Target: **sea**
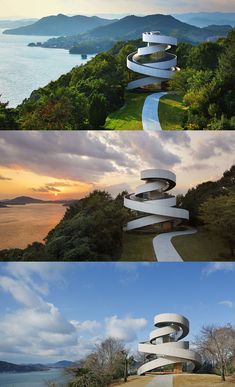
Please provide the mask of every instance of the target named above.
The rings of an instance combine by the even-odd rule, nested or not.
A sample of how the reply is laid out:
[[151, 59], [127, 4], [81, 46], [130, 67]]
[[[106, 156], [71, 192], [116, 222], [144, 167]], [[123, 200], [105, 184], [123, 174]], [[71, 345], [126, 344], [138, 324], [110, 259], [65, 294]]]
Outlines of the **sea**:
[[55, 382], [55, 387], [62, 387], [66, 386], [66, 382], [68, 382], [71, 378], [63, 373], [63, 370], [57, 369], [51, 369], [47, 371], [36, 372], [22, 373], [0, 373], [0, 386], [3, 387], [47, 387], [50, 385], [49, 382]]
[[63, 217], [67, 208], [67, 207], [60, 204], [35, 203], [37, 204], [17, 205], [13, 205], [6, 208], [0, 208], [0, 249], [15, 248], [26, 248], [28, 244], [36, 241], [39, 242], [43, 242], [43, 239], [47, 236], [48, 232], [56, 226]]
[[28, 43], [33, 42], [44, 42], [51, 37], [47, 36], [34, 36], [12, 35], [6, 35], [2, 33], [5, 30], [0, 28], [0, 102], [9, 102], [9, 107], [15, 107], [25, 99], [29, 97], [32, 91], [40, 87], [47, 85], [50, 81], [58, 79], [60, 75], [67, 73], [74, 67], [86, 63], [93, 55], [88, 55], [87, 59], [82, 59], [80, 55], [70, 55], [68, 50], [60, 49], [45, 48], [37, 47], [27, 47]]

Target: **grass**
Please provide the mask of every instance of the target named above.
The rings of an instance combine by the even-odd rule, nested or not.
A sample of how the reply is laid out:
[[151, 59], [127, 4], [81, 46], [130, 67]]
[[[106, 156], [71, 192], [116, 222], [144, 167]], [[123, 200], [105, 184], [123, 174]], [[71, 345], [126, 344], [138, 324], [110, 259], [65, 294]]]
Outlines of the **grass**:
[[151, 234], [143, 234], [136, 232], [123, 232], [123, 252], [121, 257], [121, 261], [156, 261], [156, 258], [154, 252], [152, 241], [156, 234], [157, 233]]
[[105, 128], [113, 130], [143, 130], [142, 123], [142, 113], [143, 105], [147, 95], [144, 93], [136, 93], [126, 92], [125, 97], [125, 105], [119, 110], [110, 114], [106, 121]]
[[173, 387], [204, 387], [214, 387], [219, 386], [217, 387], [234, 386], [235, 384], [235, 379], [231, 377], [227, 378], [226, 382], [221, 382], [221, 380], [220, 376], [215, 375], [201, 374], [203, 375], [197, 374], [188, 375], [186, 374], [178, 374], [180, 375], [175, 375], [174, 378]]
[[173, 245], [185, 261], [215, 261], [228, 260], [233, 258], [229, 256], [229, 251], [224, 241], [206, 230], [202, 228], [199, 228], [197, 233], [190, 235], [173, 237], [171, 241]]
[[181, 96], [177, 94], [169, 94], [162, 97], [159, 102], [158, 115], [159, 113], [159, 119], [163, 130], [182, 130], [182, 120], [184, 112], [184, 111], [188, 108], [184, 107], [182, 100], [182, 96]]
[[[173, 237], [171, 242], [181, 256], [184, 261], [227, 261], [231, 259], [228, 248], [224, 241], [201, 227], [196, 234]], [[156, 237], [157, 233], [142, 233], [137, 231], [123, 232], [123, 251], [120, 261], [156, 261], [152, 242], [154, 237]]]

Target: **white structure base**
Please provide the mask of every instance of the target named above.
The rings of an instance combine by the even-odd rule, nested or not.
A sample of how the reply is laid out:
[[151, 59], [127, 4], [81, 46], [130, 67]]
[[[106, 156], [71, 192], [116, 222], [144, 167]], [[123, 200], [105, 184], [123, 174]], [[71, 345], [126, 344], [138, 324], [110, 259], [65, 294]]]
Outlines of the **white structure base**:
[[138, 375], [143, 375], [148, 372], [158, 371], [167, 366], [179, 364], [183, 364], [188, 362], [192, 363], [193, 367], [197, 369], [201, 364], [201, 358], [199, 354], [189, 349], [189, 341], [179, 341], [188, 335], [189, 329], [189, 321], [183, 316], [176, 314], [170, 314], [166, 313], [164, 314], [155, 315], [154, 322], [155, 328], [150, 334], [149, 341], [139, 343], [138, 349], [140, 353], [145, 353], [147, 362], [138, 369]]

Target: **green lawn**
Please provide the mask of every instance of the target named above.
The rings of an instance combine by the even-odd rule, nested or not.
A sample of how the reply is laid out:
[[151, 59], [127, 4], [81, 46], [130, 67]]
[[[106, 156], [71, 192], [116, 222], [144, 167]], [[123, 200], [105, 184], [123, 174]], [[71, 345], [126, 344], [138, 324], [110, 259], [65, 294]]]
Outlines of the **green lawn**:
[[110, 114], [106, 121], [105, 128], [113, 130], [142, 130], [142, 111], [144, 102], [146, 98], [147, 94], [143, 93], [136, 93], [126, 92], [125, 97], [125, 105], [119, 110]]
[[232, 260], [229, 250], [224, 241], [215, 236], [202, 228], [200, 228], [196, 234], [189, 235], [185, 236], [180, 236], [172, 238], [172, 242], [174, 246], [185, 261], [215, 261]]
[[181, 130], [183, 129], [181, 124], [184, 110], [187, 109], [183, 105], [181, 96], [176, 94], [169, 94], [162, 97], [159, 102], [159, 111], [158, 109], [159, 119], [163, 130]]
[[[229, 250], [225, 242], [202, 228], [199, 228], [197, 233], [192, 235], [180, 236], [172, 238], [172, 243], [184, 261], [221, 261], [232, 260]], [[156, 261], [152, 242], [154, 237], [156, 237], [157, 233], [146, 233], [136, 232], [123, 232], [123, 251], [120, 261]]]
[[121, 261], [156, 261], [156, 258], [154, 252], [152, 241], [156, 234], [156, 233], [147, 234], [143, 234], [136, 232], [124, 232], [123, 237], [123, 252], [121, 257]]

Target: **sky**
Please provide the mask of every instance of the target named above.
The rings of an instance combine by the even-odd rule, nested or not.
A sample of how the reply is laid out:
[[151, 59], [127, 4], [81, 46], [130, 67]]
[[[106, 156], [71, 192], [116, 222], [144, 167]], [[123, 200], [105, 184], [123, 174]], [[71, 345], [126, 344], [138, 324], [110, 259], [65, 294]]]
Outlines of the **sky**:
[[229, 169], [235, 162], [235, 140], [230, 131], [204, 132], [202, 137], [201, 132], [174, 132], [152, 133], [136, 131], [104, 132], [100, 131], [64, 132], [35, 131], [29, 132], [14, 132], [0, 131], [0, 200], [11, 198], [24, 195], [42, 199], [78, 199], [95, 189], [104, 189], [108, 191], [114, 196], [125, 189], [129, 192], [135, 192], [135, 188], [141, 184], [140, 175], [141, 170], [152, 168], [172, 170], [177, 176], [177, 184], [172, 193], [185, 193], [190, 188], [205, 181], [219, 179], [225, 170]]
[[148, 340], [150, 331], [154, 329], [153, 320], [155, 315], [161, 313], [180, 313], [190, 320], [190, 333], [188, 337], [191, 342], [199, 334], [203, 325], [223, 325], [235, 323], [235, 263], [122, 263], [0, 263], [0, 360], [19, 363], [47, 362], [65, 359], [76, 361], [82, 358], [93, 350], [96, 344], [109, 337], [113, 337], [123, 341], [131, 353], [135, 354], [138, 342]]
[[148, 0], [144, 1], [138, 0], [89, 0], [91, 1], [83, 0], [42, 0], [39, 2], [33, 2], [30, 0], [0, 0], [0, 18], [13, 17], [23, 18], [26, 17], [40, 17], [59, 13], [70, 14], [86, 14], [93, 15], [98, 13], [119, 14], [128, 13], [133, 15], [133, 9], [135, 14], [150, 14], [161, 13], [166, 14], [192, 12], [207, 11], [211, 12], [215, 11], [228, 12], [234, 11], [235, 7], [234, 0], [199, 0], [196, 2], [192, 0]]

